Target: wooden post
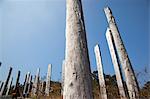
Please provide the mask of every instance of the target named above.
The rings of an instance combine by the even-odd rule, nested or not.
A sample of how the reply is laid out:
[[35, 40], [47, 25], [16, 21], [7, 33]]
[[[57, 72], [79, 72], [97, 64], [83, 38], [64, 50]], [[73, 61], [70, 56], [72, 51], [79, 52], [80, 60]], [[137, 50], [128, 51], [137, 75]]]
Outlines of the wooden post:
[[42, 93], [43, 96], [45, 92], [44, 87], [44, 81], [41, 81], [41, 86], [40, 90]]
[[30, 77], [28, 81], [27, 95], [28, 94], [29, 95], [31, 87], [32, 81], [32, 75], [30, 75]]
[[110, 9], [111, 8], [106, 7], [105, 9], [104, 7], [104, 11], [106, 15], [110, 30], [112, 31], [112, 35], [114, 39], [114, 43], [117, 51], [118, 57], [120, 61], [120, 63], [123, 69], [125, 76], [127, 86], [130, 99], [139, 99], [139, 88], [136, 77], [135, 76], [134, 71], [133, 69], [130, 61], [126, 50], [120, 35], [117, 25]]
[[4, 82], [1, 82], [0, 90], [0, 92], [4, 84]]
[[88, 51], [86, 35], [84, 20], [81, 0], [66, 0], [66, 40], [66, 47], [65, 66], [65, 76], [64, 87], [63, 98], [66, 99], [93, 99], [92, 90], [92, 86], [90, 72], [91, 74], [90, 65]]
[[63, 95], [64, 86], [65, 74], [65, 60], [63, 60], [62, 67], [62, 77], [61, 88], [62, 86], [61, 91], [61, 95]]
[[28, 71], [27, 76], [24, 88], [23, 93], [24, 97], [25, 96], [26, 98], [27, 94], [28, 83], [30, 76], [30, 71], [29, 73]]
[[20, 71], [18, 71], [17, 79], [16, 80], [15, 91], [17, 91], [19, 87], [19, 83], [20, 75]]
[[38, 95], [39, 85], [40, 72], [40, 68], [38, 68], [37, 71], [35, 79], [33, 86], [33, 95]]
[[12, 72], [12, 67], [10, 67], [8, 75], [6, 81], [5, 80], [4, 84], [0, 93], [0, 96], [5, 95], [5, 94], [9, 80]]
[[50, 83], [51, 75], [51, 71], [52, 65], [50, 64], [49, 63], [48, 68], [47, 74], [46, 85], [45, 93], [48, 97], [49, 96], [50, 90]]
[[102, 61], [100, 49], [98, 44], [97, 44], [94, 49], [96, 58], [97, 66], [98, 71], [99, 83], [100, 87], [101, 97], [103, 99], [107, 99], [107, 95], [105, 82], [103, 70], [103, 66]]
[[9, 94], [11, 87], [13, 81], [13, 77], [12, 77], [11, 81], [10, 81], [7, 89], [6, 96], [9, 95]]
[[26, 73], [24, 83], [23, 85], [24, 87], [27, 79], [27, 75]]
[[117, 84], [119, 89], [120, 97], [122, 99], [127, 99], [127, 96], [125, 92], [122, 78], [123, 78], [121, 71], [121, 69], [117, 55], [114, 44], [114, 42], [111, 31], [108, 27], [107, 29], [106, 33], [106, 37], [108, 45], [110, 52], [111, 57], [113, 65], [114, 65], [114, 69], [116, 74]]

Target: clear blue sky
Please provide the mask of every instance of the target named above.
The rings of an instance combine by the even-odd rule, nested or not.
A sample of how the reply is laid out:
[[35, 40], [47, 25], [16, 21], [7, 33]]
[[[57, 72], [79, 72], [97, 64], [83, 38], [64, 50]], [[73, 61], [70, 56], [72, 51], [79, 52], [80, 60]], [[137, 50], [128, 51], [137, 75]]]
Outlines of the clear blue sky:
[[[52, 80], [61, 80], [61, 67], [65, 52], [65, 21], [66, 11], [65, 0], [0, 0], [0, 60], [2, 63], [2, 67], [0, 67], [0, 80], [5, 80], [9, 69], [9, 65], [13, 67], [13, 76], [15, 81], [16, 79], [17, 70], [21, 70], [21, 83], [24, 79], [25, 74], [29, 71], [34, 75], [36, 74], [36, 69], [39, 67], [41, 70], [41, 76], [46, 75], [47, 71], [48, 64], [51, 63], [52, 65]], [[105, 36], [106, 29], [108, 25], [103, 11], [103, 8], [107, 6], [107, 5], [111, 8], [117, 22], [121, 35], [130, 58], [135, 72], [143, 71], [144, 68], [150, 66], [149, 59], [149, 46], [150, 10], [150, 4], [149, 0], [88, 0], [83, 0], [83, 6], [85, 21], [87, 36], [90, 59], [91, 66], [92, 70], [96, 70], [96, 64], [94, 52], [94, 47], [96, 43], [100, 44], [101, 51], [103, 60], [104, 72], [107, 74], [114, 74], [113, 66], [111, 60]], [[143, 81], [139, 79], [140, 82]]]

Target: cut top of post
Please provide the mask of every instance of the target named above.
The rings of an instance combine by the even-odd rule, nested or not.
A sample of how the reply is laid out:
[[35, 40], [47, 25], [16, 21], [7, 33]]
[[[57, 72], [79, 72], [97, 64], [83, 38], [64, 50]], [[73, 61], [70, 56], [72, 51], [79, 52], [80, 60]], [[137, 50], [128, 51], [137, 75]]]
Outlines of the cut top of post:
[[104, 10], [108, 23], [112, 22], [115, 23], [115, 20], [112, 14], [112, 12], [110, 8], [109, 7], [105, 7]]

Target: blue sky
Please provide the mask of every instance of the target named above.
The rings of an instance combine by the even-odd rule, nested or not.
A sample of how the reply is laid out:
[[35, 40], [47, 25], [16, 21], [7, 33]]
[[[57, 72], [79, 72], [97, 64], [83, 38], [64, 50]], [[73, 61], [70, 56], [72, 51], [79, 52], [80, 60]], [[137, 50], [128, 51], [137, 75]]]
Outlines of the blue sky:
[[[34, 75], [36, 74], [36, 69], [39, 67], [41, 70], [41, 76], [46, 75], [47, 71], [48, 63], [52, 64], [52, 80], [61, 80], [61, 67], [65, 54], [65, 21], [66, 11], [65, 0], [1, 0], [0, 3], [0, 60], [2, 63], [2, 67], [0, 67], [0, 80], [5, 80], [9, 69], [9, 65], [13, 67], [13, 76], [15, 81], [16, 75], [18, 70], [21, 70], [21, 83], [24, 79], [25, 74], [29, 71]], [[147, 68], [150, 66], [149, 59], [149, 36], [150, 10], [150, 4], [149, 0], [94, 0], [83, 0], [83, 7], [87, 36], [90, 60], [92, 70], [96, 70], [96, 62], [94, 52], [94, 47], [97, 43], [100, 44], [103, 62], [104, 70], [105, 74], [114, 74], [113, 65], [112, 65], [108, 47], [105, 36], [106, 29], [108, 25], [103, 11], [103, 7], [109, 6], [112, 10], [113, 14], [115, 18], [121, 34], [123, 40], [128, 53], [135, 72], [141, 72], [146, 66]], [[141, 80], [140, 78], [138, 82], [142, 82], [143, 76]]]

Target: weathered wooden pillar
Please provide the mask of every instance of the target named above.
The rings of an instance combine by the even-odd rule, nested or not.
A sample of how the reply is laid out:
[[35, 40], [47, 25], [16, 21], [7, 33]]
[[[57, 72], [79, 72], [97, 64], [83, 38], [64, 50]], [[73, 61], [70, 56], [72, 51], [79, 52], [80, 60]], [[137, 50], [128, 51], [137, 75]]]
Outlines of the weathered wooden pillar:
[[20, 71], [18, 71], [18, 73], [15, 86], [15, 91], [17, 91], [19, 87], [19, 83], [20, 75]]
[[33, 95], [38, 95], [39, 85], [40, 72], [40, 68], [38, 68], [37, 71], [35, 78], [35, 80], [33, 86]]
[[50, 90], [50, 83], [51, 75], [51, 71], [52, 65], [50, 64], [49, 63], [48, 68], [47, 74], [46, 85], [45, 93], [48, 97], [49, 96]]
[[97, 44], [94, 49], [96, 58], [97, 66], [98, 73], [99, 81], [100, 88], [101, 96], [102, 99], [107, 99], [107, 95], [106, 88], [104, 75], [103, 71], [103, 67], [101, 55], [100, 49], [98, 44]]
[[135, 76], [134, 71], [131, 64], [126, 50], [120, 35], [119, 31], [117, 27], [117, 25], [110, 9], [111, 8], [106, 7], [105, 9], [104, 7], [104, 11], [106, 15], [110, 30], [112, 31], [112, 35], [114, 39], [114, 42], [117, 52], [120, 62], [121, 65], [123, 69], [125, 76], [127, 86], [128, 90], [129, 96], [131, 99], [139, 99], [139, 89], [136, 77]]
[[31, 74], [29, 79], [28, 82], [27, 94], [29, 95], [31, 88], [32, 80], [32, 76]]
[[41, 81], [41, 86], [40, 90], [43, 96], [45, 94], [44, 85], [44, 81]]
[[0, 90], [0, 92], [4, 84], [4, 82], [1, 82]]
[[27, 75], [26, 73], [24, 83], [23, 85], [24, 87], [27, 79]]
[[27, 76], [24, 88], [23, 93], [24, 96], [28, 95], [27, 94], [28, 82], [30, 78], [30, 71], [29, 73], [28, 71]]
[[13, 80], [13, 76], [10, 82], [9, 80], [9, 84], [7, 89], [6, 96], [9, 95], [9, 94], [11, 87]]
[[92, 90], [92, 86], [90, 72], [91, 74], [90, 65], [88, 51], [86, 35], [84, 20], [81, 0], [66, 0], [66, 6], [67, 10], [66, 15], [66, 47], [65, 66], [65, 76], [64, 87], [63, 98], [66, 99], [93, 99]]
[[5, 80], [4, 84], [0, 93], [0, 96], [5, 95], [5, 94], [9, 80], [12, 72], [12, 67], [10, 67], [8, 75], [6, 81]]
[[128, 96], [126, 95], [123, 83], [123, 78], [122, 80], [123, 76], [121, 70], [121, 69], [117, 55], [116, 50], [114, 44], [114, 42], [111, 31], [108, 27], [106, 33], [106, 37], [108, 45], [110, 52], [111, 57], [113, 65], [114, 65], [114, 69], [116, 74], [117, 83], [120, 95], [120, 98], [123, 99], [127, 99]]
[[63, 95], [64, 86], [65, 74], [65, 60], [63, 60], [62, 65], [62, 75], [61, 88], [61, 95]]
[[36, 75], [34, 75], [32, 86], [31, 92], [32, 90], [32, 94], [34, 97], [34, 93], [35, 87], [34, 87], [36, 76]]

